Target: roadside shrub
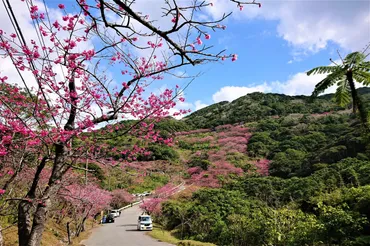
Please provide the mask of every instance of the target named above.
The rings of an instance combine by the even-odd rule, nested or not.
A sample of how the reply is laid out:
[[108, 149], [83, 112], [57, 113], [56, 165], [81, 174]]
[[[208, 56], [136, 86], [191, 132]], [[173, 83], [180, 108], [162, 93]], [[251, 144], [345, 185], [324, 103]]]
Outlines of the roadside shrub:
[[183, 240], [178, 243], [177, 242], [177, 246], [216, 246], [215, 244], [209, 243], [200, 242], [191, 240]]

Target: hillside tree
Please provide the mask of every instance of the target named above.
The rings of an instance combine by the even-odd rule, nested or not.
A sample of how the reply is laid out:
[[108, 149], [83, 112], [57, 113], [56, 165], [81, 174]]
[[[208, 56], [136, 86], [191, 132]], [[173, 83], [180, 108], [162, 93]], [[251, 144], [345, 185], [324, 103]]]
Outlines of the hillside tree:
[[370, 85], [370, 61], [366, 60], [367, 56], [366, 52], [369, 46], [364, 49], [364, 52], [354, 52], [347, 55], [343, 60], [341, 57], [341, 65], [331, 60], [335, 66], [322, 66], [314, 68], [307, 72], [307, 75], [320, 74], [327, 74], [327, 76], [317, 84], [316, 83], [315, 89], [311, 95], [315, 97], [322, 93], [330, 87], [336, 84], [337, 88], [335, 94], [335, 99], [340, 106], [347, 106], [352, 100], [352, 105], [353, 113], [359, 112], [361, 120], [364, 125], [368, 125], [367, 112], [362, 101], [356, 90], [355, 81], [365, 86]]

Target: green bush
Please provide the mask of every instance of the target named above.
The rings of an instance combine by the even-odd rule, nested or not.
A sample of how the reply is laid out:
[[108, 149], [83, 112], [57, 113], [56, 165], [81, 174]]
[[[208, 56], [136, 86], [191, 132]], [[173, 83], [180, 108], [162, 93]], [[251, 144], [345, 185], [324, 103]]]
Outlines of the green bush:
[[166, 145], [162, 145], [156, 144], [158, 145], [152, 145], [147, 149], [152, 152], [151, 159], [154, 160], [170, 160], [175, 161], [179, 159], [179, 155], [176, 150]]
[[176, 244], [178, 245], [176, 246], [216, 246], [215, 244], [209, 243], [200, 242], [191, 240], [182, 240]]
[[191, 167], [199, 167], [203, 169], [204, 170], [208, 170], [208, 168], [211, 164], [212, 163], [207, 160], [206, 160], [199, 158], [194, 158], [188, 162], [188, 166]]

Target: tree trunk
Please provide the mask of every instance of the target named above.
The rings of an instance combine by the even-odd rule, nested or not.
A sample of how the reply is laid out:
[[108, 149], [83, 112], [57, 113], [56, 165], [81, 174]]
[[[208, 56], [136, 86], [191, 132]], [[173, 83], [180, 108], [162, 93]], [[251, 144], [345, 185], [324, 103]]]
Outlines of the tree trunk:
[[71, 239], [70, 226], [70, 222], [67, 222], [67, 230], [68, 240], [68, 244], [71, 244]]
[[34, 199], [36, 195], [36, 191], [40, 176], [40, 175], [42, 171], [45, 166], [48, 157], [43, 157], [38, 167], [37, 168], [33, 182], [29, 191], [26, 197], [30, 199], [30, 201], [24, 200], [21, 201], [18, 206], [18, 230], [19, 244], [20, 246], [24, 246], [28, 245], [29, 238], [31, 233], [32, 226], [31, 225], [32, 199]]
[[367, 112], [365, 107], [362, 101], [357, 92], [354, 82], [353, 78], [353, 74], [351, 70], [349, 71], [348, 71], [346, 75], [348, 80], [351, 91], [351, 93], [353, 104], [353, 113], [356, 114], [357, 109], [358, 109], [360, 116], [361, 121], [366, 130], [368, 130], [368, 121]]
[[51, 205], [51, 197], [57, 192], [60, 187], [60, 181], [65, 173], [68, 169], [68, 166], [65, 162], [67, 152], [66, 147], [64, 143], [55, 144], [55, 156], [53, 168], [52, 173], [49, 179], [48, 185], [44, 191], [42, 196], [41, 201], [38, 205], [33, 219], [32, 229], [30, 235], [27, 246], [40, 246], [41, 242], [42, 235], [44, 230], [47, 217], [48, 210]]
[[353, 104], [352, 109], [354, 114], [356, 113], [357, 109], [357, 100], [358, 96], [357, 93], [353, 79], [353, 74], [351, 70], [347, 72], [346, 76], [349, 83], [350, 88], [351, 90], [352, 102]]
[[81, 224], [77, 227], [77, 232], [76, 230], [77, 237], [79, 236], [81, 232], [85, 231], [85, 225], [86, 219], [87, 219], [92, 208], [92, 205], [90, 205], [90, 207], [86, 214], [82, 220]]
[[32, 227], [31, 222], [31, 215], [32, 203], [30, 202], [25, 201], [21, 201], [18, 206], [18, 231], [19, 245], [22, 246], [27, 246], [28, 244], [29, 238], [31, 231]]
[[0, 246], [3, 246], [4, 245], [2, 233], [2, 228], [0, 225]]

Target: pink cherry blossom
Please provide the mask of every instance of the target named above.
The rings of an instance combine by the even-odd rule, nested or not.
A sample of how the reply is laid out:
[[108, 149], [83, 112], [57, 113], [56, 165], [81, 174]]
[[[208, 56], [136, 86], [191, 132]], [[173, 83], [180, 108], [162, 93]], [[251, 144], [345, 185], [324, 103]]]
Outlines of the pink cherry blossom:
[[2, 77], [0, 77], [0, 81], [3, 82], [4, 82], [9, 78], [6, 76]]
[[34, 5], [30, 7], [30, 11], [32, 15], [33, 14], [38, 11], [38, 6]]

